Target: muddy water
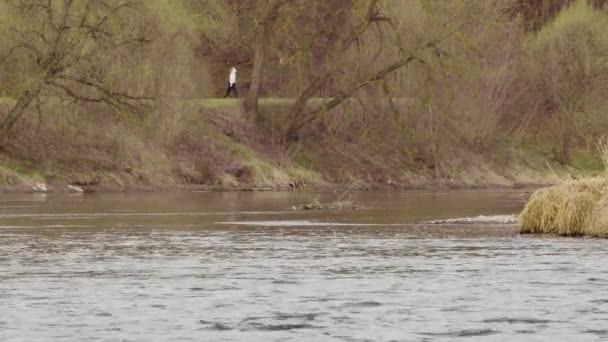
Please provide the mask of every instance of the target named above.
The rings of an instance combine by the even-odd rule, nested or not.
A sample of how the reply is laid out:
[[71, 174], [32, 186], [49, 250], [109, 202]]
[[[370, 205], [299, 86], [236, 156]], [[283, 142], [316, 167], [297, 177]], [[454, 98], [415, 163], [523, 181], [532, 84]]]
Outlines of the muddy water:
[[519, 236], [511, 214], [519, 212], [529, 193], [513, 191], [463, 191], [459, 192], [355, 193], [352, 198], [371, 206], [365, 210], [334, 212], [301, 212], [291, 208], [319, 196], [321, 201], [333, 199], [334, 194], [248, 193], [116, 194], [75, 196], [61, 195], [1, 195], [0, 200], [0, 341], [445, 341], [469, 339], [485, 341], [608, 341], [608, 244], [601, 240]]

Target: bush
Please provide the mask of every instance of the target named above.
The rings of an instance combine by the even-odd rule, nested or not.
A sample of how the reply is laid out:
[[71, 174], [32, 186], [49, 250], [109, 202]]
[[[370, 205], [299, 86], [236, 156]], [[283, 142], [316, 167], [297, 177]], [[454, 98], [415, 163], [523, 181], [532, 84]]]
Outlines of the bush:
[[585, 0], [577, 0], [560, 12], [556, 18], [530, 37], [525, 45], [528, 58], [528, 82], [530, 90], [527, 104], [521, 104], [524, 109], [536, 108], [544, 126], [549, 128], [547, 135], [554, 143], [554, 152], [557, 159], [563, 163], [569, 163], [571, 145], [578, 140], [587, 139], [597, 140], [608, 126], [605, 110], [608, 96], [608, 31], [608, 15], [603, 11], [597, 10]]

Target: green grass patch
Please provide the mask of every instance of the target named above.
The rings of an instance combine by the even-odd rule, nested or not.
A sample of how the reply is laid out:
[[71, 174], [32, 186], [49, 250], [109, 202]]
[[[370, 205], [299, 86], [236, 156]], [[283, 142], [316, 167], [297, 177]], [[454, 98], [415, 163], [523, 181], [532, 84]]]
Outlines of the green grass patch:
[[[208, 108], [212, 108], [235, 107], [243, 104], [246, 98], [202, 98], [200, 99], [191, 99], [187, 101], [191, 104], [196, 104]], [[296, 102], [296, 98], [281, 98], [270, 97], [266, 98], [260, 98], [259, 103], [261, 107], [268, 106], [281, 106], [290, 107]], [[308, 102], [309, 105], [320, 105], [327, 101], [331, 100], [331, 98], [311, 98]]]
[[592, 175], [598, 175], [604, 171], [604, 165], [602, 160], [598, 154], [585, 151], [575, 151], [571, 157], [571, 166], [583, 172], [588, 173]]
[[0, 105], [4, 106], [8, 106], [13, 107], [16, 102], [16, 100], [12, 98], [6, 97], [0, 97]]

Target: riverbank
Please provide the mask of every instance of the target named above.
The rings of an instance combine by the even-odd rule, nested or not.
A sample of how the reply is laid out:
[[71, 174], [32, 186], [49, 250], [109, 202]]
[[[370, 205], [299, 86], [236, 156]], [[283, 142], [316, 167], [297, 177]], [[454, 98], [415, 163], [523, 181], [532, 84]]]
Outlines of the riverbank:
[[[416, 187], [407, 187], [389, 186], [382, 184], [368, 184], [364, 186], [351, 186], [340, 184], [313, 184], [301, 189], [294, 189], [288, 186], [279, 188], [251, 187], [228, 187], [213, 185], [191, 185], [159, 186], [148, 186], [142, 185], [136, 186], [122, 187], [109, 185], [77, 186], [83, 191], [75, 191], [70, 188], [71, 184], [62, 184], [32, 183], [34, 184], [6, 185], [0, 186], [0, 193], [11, 193], [15, 194], [24, 193], [48, 193], [52, 194], [73, 193], [117, 193], [122, 192], [137, 193], [154, 192], [158, 193], [181, 192], [279, 192], [302, 191], [317, 193], [329, 192], [338, 193], [346, 193], [354, 191], [382, 191], [380, 192], [423, 191], [462, 190], [486, 190], [491, 191], [527, 189], [531, 191], [546, 186], [542, 184], [515, 184], [510, 186], [497, 184], [471, 185], [463, 185], [453, 184], [441, 186], [436, 186], [432, 185]], [[35, 185], [38, 184], [44, 184], [46, 189], [42, 190]]]
[[[69, 192], [68, 185], [81, 187], [85, 191], [162, 191], [175, 190], [230, 191], [345, 190], [380, 190], [535, 187], [555, 184], [564, 179], [594, 175], [602, 171], [601, 159], [583, 150], [574, 149], [572, 166], [565, 166], [556, 162], [548, 146], [539, 141], [504, 134], [483, 149], [473, 148], [458, 142], [436, 146], [431, 150], [417, 141], [408, 142], [406, 133], [395, 134], [383, 128], [359, 123], [366, 110], [353, 103], [347, 103], [336, 110], [333, 116], [307, 129], [297, 143], [288, 144], [281, 138], [292, 99], [265, 99], [261, 101], [262, 119], [255, 122], [246, 117], [241, 100], [223, 99], [184, 100], [167, 106], [154, 106], [142, 120], [116, 120], [103, 108], [89, 106], [86, 113], [67, 114], [58, 99], [51, 117], [39, 117], [33, 112], [17, 124], [8, 143], [0, 151], [0, 192], [36, 192], [35, 183], [44, 183], [50, 192]], [[2, 99], [3, 106], [8, 107], [12, 100]], [[360, 133], [355, 127], [370, 127]]]
[[[562, 178], [553, 171], [547, 172], [532, 170], [520, 173], [520, 177], [504, 176], [490, 170], [485, 174], [464, 174], [462, 179], [436, 179], [428, 175], [406, 173], [400, 181], [374, 182], [359, 179], [350, 184], [326, 182], [322, 179], [322, 175], [308, 183], [297, 183], [289, 181], [275, 184], [261, 184], [253, 182], [241, 183], [229, 178], [229, 182], [223, 183], [221, 178], [216, 184], [193, 184], [172, 182], [165, 184], [161, 183], [153, 184], [136, 182], [125, 184], [126, 177], [119, 175], [107, 175], [106, 181], [90, 183], [75, 181], [70, 181], [67, 175], [63, 175], [64, 180], [58, 180], [47, 181], [45, 175], [24, 176], [14, 173], [9, 175], [9, 184], [0, 184], [0, 193], [65, 193], [76, 192], [69, 186], [76, 186], [84, 192], [154, 192], [187, 191], [219, 192], [248, 191], [316, 191], [320, 192], [373, 191], [438, 190], [463, 189], [535, 189], [559, 183]], [[84, 176], [92, 179], [100, 176], [92, 173]], [[44, 184], [45, 190], [41, 190], [36, 184]], [[561, 170], [564, 178], [569, 174]], [[15, 172], [9, 168], [8, 172]], [[58, 176], [54, 173], [53, 178]]]

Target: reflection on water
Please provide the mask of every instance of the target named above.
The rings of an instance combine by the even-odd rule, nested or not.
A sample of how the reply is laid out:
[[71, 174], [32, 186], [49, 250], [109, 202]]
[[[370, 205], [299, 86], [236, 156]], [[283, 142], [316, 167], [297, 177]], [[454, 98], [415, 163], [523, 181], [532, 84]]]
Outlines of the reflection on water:
[[[34, 197], [27, 195], [3, 195], [0, 202], [0, 340], [13, 341], [373, 341], [445, 341], [471, 337], [477, 340], [599, 341], [608, 339], [606, 324], [608, 317], [608, 247], [603, 240], [521, 237], [511, 219], [529, 194], [522, 192], [477, 192], [377, 194], [355, 192], [354, 199], [373, 205], [369, 210], [337, 212], [302, 212], [289, 209], [315, 198], [314, 194], [268, 193], [118, 194]], [[331, 200], [333, 194], [321, 195], [321, 200]]]

